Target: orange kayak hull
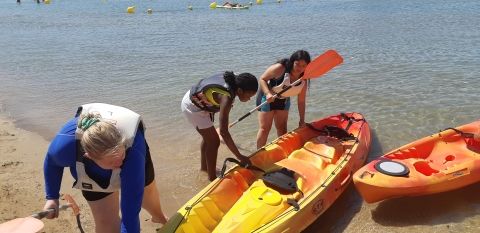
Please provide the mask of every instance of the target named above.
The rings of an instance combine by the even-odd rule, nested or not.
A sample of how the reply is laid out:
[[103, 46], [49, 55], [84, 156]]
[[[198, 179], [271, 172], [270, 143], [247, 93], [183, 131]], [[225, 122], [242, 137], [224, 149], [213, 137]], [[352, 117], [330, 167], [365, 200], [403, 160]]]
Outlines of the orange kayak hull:
[[[460, 188], [471, 184], [480, 181], [480, 143], [471, 138], [471, 134], [476, 132], [480, 127], [480, 121], [476, 121], [469, 124], [457, 127], [456, 130], [452, 129], [447, 129], [436, 134], [431, 135], [413, 142], [391, 151], [367, 164], [356, 172], [353, 177], [354, 184], [366, 202], [371, 203], [397, 197], [408, 196], [418, 196], [444, 192]], [[398, 174], [394, 171], [399, 171], [403, 169], [407, 170], [409, 174]], [[393, 174], [384, 174], [389, 172], [388, 168], [393, 170]], [[381, 168], [385, 163], [387, 170]], [[470, 137], [464, 136], [470, 133]]]
[[[159, 232], [193, 233], [214, 232], [300, 232], [318, 218], [339, 196], [346, 188], [351, 181], [353, 173], [363, 165], [369, 152], [371, 139], [369, 125], [360, 113], [347, 113], [332, 116], [312, 122], [306, 127], [299, 128], [280, 137], [251, 155], [250, 160], [253, 165], [264, 172], [239, 166], [234, 166], [227, 171], [223, 178], [216, 179], [190, 200], [161, 228]], [[292, 178], [298, 189], [290, 193], [280, 188], [265, 177], [269, 174], [277, 174], [276, 171], [286, 171], [294, 172]]]

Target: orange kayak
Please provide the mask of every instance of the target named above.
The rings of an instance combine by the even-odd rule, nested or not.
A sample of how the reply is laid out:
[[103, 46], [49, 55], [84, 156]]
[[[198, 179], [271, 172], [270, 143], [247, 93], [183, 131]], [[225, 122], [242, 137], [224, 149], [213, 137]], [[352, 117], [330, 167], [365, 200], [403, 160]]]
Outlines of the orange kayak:
[[353, 179], [356, 187], [366, 202], [371, 203], [391, 198], [406, 196], [418, 196], [443, 192], [463, 187], [476, 182], [480, 181], [480, 141], [476, 141], [473, 137], [473, 133], [480, 129], [480, 121], [476, 121], [456, 128], [448, 128], [440, 132], [418, 140], [394, 150], [370, 162], [355, 173]]
[[352, 174], [363, 165], [370, 149], [370, 129], [368, 124], [360, 113], [343, 113], [312, 122], [305, 127], [299, 128], [282, 136], [250, 155], [251, 166], [236, 165], [226, 171], [225, 166], [221, 177], [213, 181], [183, 206], [177, 212], [159, 231], [172, 233], [245, 232], [299, 232], [303, 230], [322, 214], [340, 195], [351, 181]]

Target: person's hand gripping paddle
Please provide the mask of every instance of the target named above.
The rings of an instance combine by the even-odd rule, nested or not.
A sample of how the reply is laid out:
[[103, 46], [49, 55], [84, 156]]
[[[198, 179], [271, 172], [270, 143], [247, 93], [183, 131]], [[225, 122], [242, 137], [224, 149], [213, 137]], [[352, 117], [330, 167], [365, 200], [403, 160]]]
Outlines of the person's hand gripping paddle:
[[[40, 220], [56, 210], [50, 209], [48, 210], [36, 213], [24, 218], [17, 218], [4, 223], [0, 223], [0, 233], [33, 233], [38, 232], [44, 227], [44, 223]], [[59, 210], [64, 210], [72, 207], [73, 214], [77, 217], [77, 224], [81, 233], [83, 233], [83, 230], [80, 224], [79, 220], [79, 208], [71, 196], [66, 194], [62, 197], [68, 204], [63, 205], [59, 206]]]
[[[334, 50], [329, 50], [319, 56], [309, 63], [306, 68], [302, 77], [294, 82], [289, 86], [285, 87], [282, 91], [274, 95], [274, 99], [287, 91], [292, 87], [298, 84], [303, 80], [305, 80], [317, 78], [329, 71], [336, 66], [343, 62], [343, 58]], [[247, 117], [259, 109], [264, 105], [269, 102], [265, 101], [235, 121], [230, 124], [229, 127], [233, 126]]]

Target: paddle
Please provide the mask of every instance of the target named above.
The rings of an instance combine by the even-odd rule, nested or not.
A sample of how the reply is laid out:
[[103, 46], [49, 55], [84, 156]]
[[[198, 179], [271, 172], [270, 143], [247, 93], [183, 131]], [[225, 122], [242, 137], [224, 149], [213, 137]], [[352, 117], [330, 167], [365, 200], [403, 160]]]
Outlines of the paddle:
[[257, 167], [251, 164], [247, 164], [243, 163], [240, 161], [236, 159], [232, 158], [226, 158], [223, 164], [220, 175], [220, 178], [224, 178], [225, 177], [225, 173], [227, 168], [227, 162], [231, 162], [236, 164], [244, 168], [258, 171], [262, 173], [265, 173], [265, 171], [260, 168]]
[[[55, 211], [54, 209], [49, 209], [49, 210], [38, 212], [27, 217], [23, 218], [17, 218], [13, 220], [0, 224], [0, 233], [6, 232], [17, 233], [32, 233], [40, 231], [44, 225], [41, 219], [47, 216], [51, 213]], [[67, 194], [62, 195], [62, 199], [66, 200], [68, 204], [62, 205], [59, 208], [59, 210], [64, 210], [72, 207], [73, 214], [77, 217], [77, 224], [81, 232], [84, 233], [80, 223], [79, 214], [79, 208], [71, 196]]]
[[39, 232], [44, 227], [44, 223], [40, 220], [32, 217], [27, 217], [23, 218], [17, 218], [4, 223], [0, 224], [0, 232], [3, 233], [32, 233]]
[[[343, 58], [334, 50], [329, 50], [324, 53], [316, 58], [308, 64], [306, 68], [302, 77], [294, 82], [289, 86], [285, 87], [282, 91], [274, 95], [274, 99], [284, 93], [292, 87], [298, 84], [303, 80], [312, 79], [319, 77], [329, 71], [336, 66], [343, 62]], [[244, 115], [234, 122], [229, 125], [230, 128], [247, 117], [259, 109], [263, 106], [269, 102], [265, 101]]]
[[475, 136], [475, 134], [471, 133], [464, 132], [455, 128], [451, 127], [447, 128], [441, 131], [452, 130], [459, 134], [463, 137], [468, 138], [474, 138]]

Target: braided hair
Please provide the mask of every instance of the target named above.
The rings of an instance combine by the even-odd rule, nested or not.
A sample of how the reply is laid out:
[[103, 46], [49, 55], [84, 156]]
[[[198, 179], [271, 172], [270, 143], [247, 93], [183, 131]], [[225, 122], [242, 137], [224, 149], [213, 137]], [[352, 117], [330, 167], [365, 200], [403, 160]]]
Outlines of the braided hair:
[[249, 73], [242, 73], [238, 75], [236, 75], [231, 71], [226, 71], [224, 74], [224, 79], [231, 89], [236, 92], [238, 88], [244, 91], [251, 91], [256, 92], [258, 89], [258, 83], [257, 78], [253, 75]]

